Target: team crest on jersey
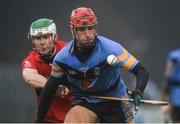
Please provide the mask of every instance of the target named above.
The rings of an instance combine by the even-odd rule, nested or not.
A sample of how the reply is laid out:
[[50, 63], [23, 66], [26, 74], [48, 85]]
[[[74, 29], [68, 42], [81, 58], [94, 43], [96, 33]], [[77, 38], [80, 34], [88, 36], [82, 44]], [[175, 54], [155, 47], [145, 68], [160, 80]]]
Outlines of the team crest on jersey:
[[96, 67], [95, 69], [94, 67], [94, 74], [95, 76], [99, 76], [100, 74], [100, 67]]
[[85, 71], [86, 73], [89, 68], [87, 67], [82, 67], [84, 68], [80, 68], [79, 70], [85, 73]]
[[71, 75], [75, 75], [76, 74], [75, 70], [68, 70], [68, 73]]
[[84, 67], [79, 69], [82, 73], [83, 71], [83, 77], [87, 76], [86, 75], [86, 73], [88, 69], [88, 67]]
[[84, 79], [83, 81], [82, 79], [80, 86], [82, 89], [87, 90], [87, 89], [92, 87], [93, 85], [92, 81], [89, 79]]

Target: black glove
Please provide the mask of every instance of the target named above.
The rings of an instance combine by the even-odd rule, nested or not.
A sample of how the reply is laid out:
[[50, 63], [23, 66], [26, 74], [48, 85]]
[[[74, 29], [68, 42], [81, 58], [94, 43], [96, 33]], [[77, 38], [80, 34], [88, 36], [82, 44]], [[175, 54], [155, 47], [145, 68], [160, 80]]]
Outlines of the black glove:
[[140, 90], [136, 89], [132, 92], [132, 96], [134, 100], [134, 107], [135, 111], [138, 111], [138, 108], [140, 104], [140, 102], [142, 98], [142, 92]]

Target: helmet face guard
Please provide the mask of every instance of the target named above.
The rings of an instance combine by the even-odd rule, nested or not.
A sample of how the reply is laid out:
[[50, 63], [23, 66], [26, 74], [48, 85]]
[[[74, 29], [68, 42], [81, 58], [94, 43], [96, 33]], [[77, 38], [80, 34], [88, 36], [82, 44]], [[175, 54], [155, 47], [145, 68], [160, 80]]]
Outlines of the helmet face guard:
[[[51, 56], [54, 52], [53, 53], [55, 46], [55, 38], [57, 33], [56, 28], [56, 26], [52, 19], [48, 19], [42, 18], [44, 19], [40, 19], [32, 23], [30, 27], [30, 31], [29, 36], [33, 42], [33, 49], [38, 52], [41, 56], [49, 55]], [[42, 39], [46, 42], [44, 46], [38, 45], [40, 44], [35, 42], [35, 41], [39, 41], [39, 43]], [[46, 53], [43, 53], [43, 49], [46, 49], [50, 52]], [[51, 37], [53, 38], [50, 38]]]
[[72, 11], [72, 13], [70, 19], [70, 24], [74, 26], [78, 26], [93, 25], [93, 24], [96, 25], [97, 23], [97, 19], [94, 13], [90, 8], [81, 7], [79, 8], [78, 8]]
[[91, 26], [92, 27], [95, 29], [95, 37], [97, 34], [97, 29], [96, 27], [97, 23], [97, 19], [94, 13], [90, 8], [81, 7], [79, 8], [78, 8], [72, 11], [70, 18], [70, 21], [69, 22], [71, 27], [71, 31], [74, 38], [74, 40], [75, 38], [78, 42], [79, 38], [76, 33], [76, 29], [78, 28]]
[[30, 27], [30, 32], [29, 34], [31, 37], [36, 36], [41, 36], [51, 34], [55, 35], [57, 33], [56, 28], [56, 26], [54, 22], [52, 21], [54, 20], [44, 18], [42, 19], [40, 19], [32, 23]]
[[86, 16], [82, 17], [84, 16], [73, 18], [72, 17], [70, 24], [74, 26], [81, 26], [92, 25], [96, 25], [97, 24], [96, 19], [96, 17], [91, 15], [90, 16]]

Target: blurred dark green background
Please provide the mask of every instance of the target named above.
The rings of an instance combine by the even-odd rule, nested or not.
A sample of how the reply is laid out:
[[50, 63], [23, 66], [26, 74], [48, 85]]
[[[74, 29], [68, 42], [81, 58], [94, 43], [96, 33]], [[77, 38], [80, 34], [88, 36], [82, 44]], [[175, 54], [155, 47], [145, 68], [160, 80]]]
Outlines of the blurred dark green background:
[[[164, 82], [163, 77], [166, 57], [169, 51], [180, 47], [180, 0], [70, 0], [72, 1], [64, 0], [1, 0], [0, 9], [0, 56], [0, 122], [33, 122], [35, 107], [36, 103], [34, 90], [27, 86], [24, 82], [21, 75], [21, 62], [23, 59], [29, 52], [32, 48], [31, 41], [27, 40], [27, 35], [31, 23], [36, 20], [44, 17], [53, 19], [55, 22], [61, 39], [68, 41], [72, 39], [68, 22], [71, 11], [75, 8], [85, 6], [93, 9], [98, 19], [98, 27], [99, 33], [120, 43], [141, 61], [149, 71], [151, 80], [148, 85], [155, 84], [154, 86], [160, 89], [157, 95], [151, 95], [151, 99], [158, 98], [155, 96], [160, 95], [162, 82]], [[128, 86], [133, 89], [132, 82], [134, 85], [134, 78], [123, 72], [122, 73]], [[153, 87], [149, 92], [156, 92]]]

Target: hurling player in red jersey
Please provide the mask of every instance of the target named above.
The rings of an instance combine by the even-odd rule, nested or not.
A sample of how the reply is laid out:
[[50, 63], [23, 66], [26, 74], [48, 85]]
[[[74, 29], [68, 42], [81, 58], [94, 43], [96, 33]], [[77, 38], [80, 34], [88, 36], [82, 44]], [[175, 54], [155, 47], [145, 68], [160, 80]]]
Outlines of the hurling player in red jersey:
[[[66, 44], [66, 42], [62, 41], [60, 41], [56, 38], [58, 38], [56, 30], [56, 26], [54, 22], [50, 19], [43, 18], [38, 20], [37, 20], [31, 24], [29, 38], [31, 38], [33, 45], [33, 49], [25, 59], [23, 60], [22, 65], [22, 74], [25, 81], [28, 85], [36, 90], [37, 98], [37, 103], [39, 102], [41, 91], [44, 86], [45, 86], [46, 82], [50, 75], [51, 71], [51, 65], [50, 65], [53, 59], [57, 52], [59, 52]], [[63, 122], [66, 115], [66, 114], [71, 107], [71, 102], [72, 104], [71, 98], [71, 94], [69, 94], [69, 90], [67, 87], [60, 85], [54, 97], [45, 119], [45, 122], [52, 122], [59, 123]], [[62, 97], [65, 96], [67, 97]]]

